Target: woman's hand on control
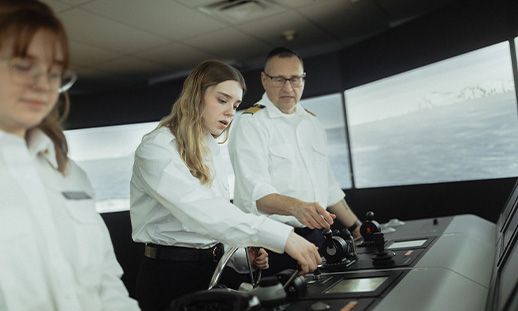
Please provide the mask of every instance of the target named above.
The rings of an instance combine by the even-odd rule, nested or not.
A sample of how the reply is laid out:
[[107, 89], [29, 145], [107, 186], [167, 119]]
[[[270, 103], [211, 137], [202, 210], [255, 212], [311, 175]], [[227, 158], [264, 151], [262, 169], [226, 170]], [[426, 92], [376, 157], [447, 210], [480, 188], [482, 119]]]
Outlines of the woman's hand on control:
[[298, 262], [301, 267], [302, 271], [302, 276], [306, 274], [317, 269], [318, 265], [322, 263], [321, 257], [316, 246], [299, 235], [292, 231], [289, 236], [285, 248], [285, 252], [291, 257]]

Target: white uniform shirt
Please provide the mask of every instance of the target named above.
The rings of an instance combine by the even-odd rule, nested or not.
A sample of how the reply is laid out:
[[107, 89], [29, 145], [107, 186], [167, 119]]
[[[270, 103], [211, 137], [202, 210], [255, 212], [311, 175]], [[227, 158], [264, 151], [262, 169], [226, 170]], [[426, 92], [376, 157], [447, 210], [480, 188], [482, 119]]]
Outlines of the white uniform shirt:
[[83, 171], [71, 161], [66, 176], [58, 173], [53, 143], [41, 130], [31, 130], [27, 141], [17, 136], [0, 131], [0, 246], [0, 311], [40, 311], [44, 310], [75, 311], [92, 311], [96, 310], [115, 311], [139, 310], [137, 302], [128, 297], [128, 293], [121, 280], [122, 270], [115, 257], [109, 233], [101, 216], [96, 212], [93, 200], [93, 191]]
[[[266, 107], [254, 113], [243, 113], [235, 123], [231, 132], [229, 143], [229, 152], [235, 175], [234, 203], [244, 210], [257, 214], [262, 214], [256, 207], [256, 201], [264, 196], [275, 193], [296, 198], [308, 202], [317, 202], [324, 208], [331, 206], [343, 199], [345, 195], [340, 186], [335, 180], [329, 164], [328, 157], [327, 141], [325, 131], [315, 116], [307, 112], [300, 104], [296, 104], [296, 111], [292, 114], [283, 114], [264, 94], [261, 100], [257, 103]], [[270, 218], [289, 224], [295, 227], [304, 227], [294, 216], [269, 215]]]
[[282, 254], [288, 237], [292, 229], [288, 226], [278, 223], [267, 218], [245, 213], [230, 203], [228, 180], [219, 156], [220, 148], [214, 138], [209, 134], [204, 138], [212, 155], [205, 153], [204, 162], [212, 171], [214, 178], [211, 186], [201, 185], [199, 179], [193, 177], [176, 150], [176, 139], [167, 127], [162, 127], [144, 137], [135, 154], [135, 160], [131, 182], [130, 211], [134, 241], [139, 242], [197, 248], [208, 248], [219, 242], [236, 247], [255, 246], [265, 247]]

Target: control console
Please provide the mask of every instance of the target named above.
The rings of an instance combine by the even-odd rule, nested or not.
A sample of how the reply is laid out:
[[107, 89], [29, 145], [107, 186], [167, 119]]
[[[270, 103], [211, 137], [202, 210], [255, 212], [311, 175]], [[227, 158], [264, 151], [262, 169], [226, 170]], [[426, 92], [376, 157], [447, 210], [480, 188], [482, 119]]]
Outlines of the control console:
[[[321, 311], [373, 311], [392, 310], [405, 311], [466, 310], [485, 311], [492, 276], [496, 235], [496, 225], [473, 215], [467, 215], [407, 221], [395, 230], [387, 230], [375, 220], [374, 213], [368, 212], [360, 230], [363, 239], [355, 240], [347, 230], [323, 230], [324, 241], [320, 247], [323, 257], [323, 264], [313, 273], [301, 276], [300, 270], [286, 270], [272, 277], [265, 278], [249, 292], [229, 294], [216, 292], [210, 293], [202, 292], [188, 298], [187, 302], [193, 304], [202, 301], [205, 308], [210, 301], [221, 307], [228, 306], [230, 310]], [[260, 305], [253, 301], [253, 296], [259, 299]], [[210, 294], [214, 299], [204, 301]], [[190, 311], [199, 309], [182, 308]], [[399, 221], [390, 221], [399, 225]]]
[[[306, 294], [294, 300], [288, 300], [279, 310], [307, 310], [311, 311], [322, 310], [351, 311], [374, 310], [461, 310], [468, 306], [470, 310], [484, 310], [491, 272], [490, 267], [493, 260], [494, 244], [489, 243], [494, 236], [494, 224], [477, 217], [468, 215], [408, 221], [393, 232], [383, 233], [382, 227], [374, 218], [374, 214], [369, 212], [361, 228], [363, 240], [354, 241], [344, 232], [324, 230], [325, 241], [320, 248], [323, 253], [324, 261], [319, 270], [304, 277], [307, 288]], [[465, 298], [466, 294], [471, 297], [468, 302]]]

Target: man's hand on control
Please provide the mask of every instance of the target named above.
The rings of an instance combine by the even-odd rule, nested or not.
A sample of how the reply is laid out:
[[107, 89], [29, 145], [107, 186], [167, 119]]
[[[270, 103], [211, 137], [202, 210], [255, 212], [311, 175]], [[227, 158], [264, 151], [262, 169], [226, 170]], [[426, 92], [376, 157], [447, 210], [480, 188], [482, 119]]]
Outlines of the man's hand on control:
[[329, 228], [333, 223], [336, 216], [330, 213], [323, 208], [319, 203], [315, 202], [311, 203], [306, 202], [302, 202], [293, 209], [293, 216], [296, 217], [299, 222], [311, 229], [318, 229]]

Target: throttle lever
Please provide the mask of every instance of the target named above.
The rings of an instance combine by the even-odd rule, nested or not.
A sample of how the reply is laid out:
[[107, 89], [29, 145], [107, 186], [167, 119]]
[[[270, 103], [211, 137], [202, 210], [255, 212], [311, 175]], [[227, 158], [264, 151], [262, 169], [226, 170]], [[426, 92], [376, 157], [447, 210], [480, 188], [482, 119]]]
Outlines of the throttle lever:
[[301, 271], [301, 266], [300, 268], [299, 264], [292, 274], [285, 284], [284, 284], [283, 288], [286, 289], [291, 282], [299, 275]]

